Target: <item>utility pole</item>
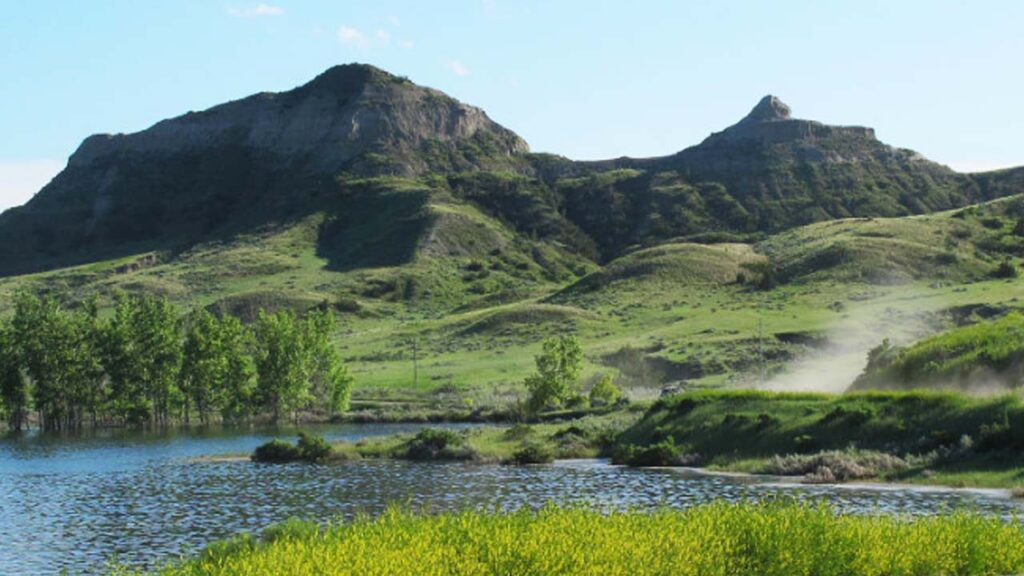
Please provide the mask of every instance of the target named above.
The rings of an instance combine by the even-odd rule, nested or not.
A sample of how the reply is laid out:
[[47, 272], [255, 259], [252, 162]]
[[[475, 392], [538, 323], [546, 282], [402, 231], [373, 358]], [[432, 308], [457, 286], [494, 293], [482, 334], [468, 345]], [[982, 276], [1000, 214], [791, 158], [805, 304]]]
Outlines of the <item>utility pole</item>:
[[416, 337], [413, 337], [412, 343], [413, 355], [413, 382], [414, 388], [418, 388], [418, 341]]
[[760, 382], [762, 387], [764, 386], [766, 379], [766, 371], [763, 341], [763, 316], [759, 315], [758, 330], [758, 350], [760, 374]]

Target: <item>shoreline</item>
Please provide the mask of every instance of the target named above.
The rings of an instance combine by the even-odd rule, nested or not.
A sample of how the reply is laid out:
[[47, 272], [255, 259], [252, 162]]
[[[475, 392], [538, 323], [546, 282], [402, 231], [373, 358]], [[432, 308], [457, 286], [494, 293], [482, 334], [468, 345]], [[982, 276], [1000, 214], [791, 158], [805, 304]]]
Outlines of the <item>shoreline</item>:
[[[630, 466], [623, 464], [613, 464], [609, 458], [596, 457], [592, 458], [560, 458], [548, 463], [524, 464], [530, 466], [570, 466], [574, 464], [581, 464], [666, 472], [686, 476], [727, 478], [752, 481], [763, 486], [789, 488], [800, 487], [893, 492], [902, 491], [922, 493], [963, 493], [1010, 500], [1023, 500], [1012, 489], [976, 486], [957, 486], [938, 484], [918, 484], [909, 482], [861, 480], [846, 482], [823, 483], [806, 481], [805, 476], [796, 475], [788, 476], [724, 470], [690, 466]], [[248, 462], [254, 463], [249, 455], [232, 454], [193, 457], [187, 461], [191, 464], [209, 464]], [[356, 459], [340, 458], [327, 461], [322, 465], [335, 465], [361, 461], [414, 461], [409, 459], [385, 455], [376, 455]], [[453, 463], [487, 466], [501, 466], [510, 465], [495, 461], [449, 460]]]
[[938, 484], [920, 484], [880, 480], [876, 481], [864, 480], [828, 483], [806, 482], [804, 476], [784, 476], [691, 467], [656, 466], [658, 467], [640, 467], [644, 469], [662, 470], [698, 476], [704, 476], [738, 478], [754, 480], [766, 486], [793, 487], [821, 487], [837, 489], [887, 491], [907, 491], [927, 493], [941, 493], [945, 492], [968, 493], [1014, 500], [1020, 500], [1013, 495], [1013, 489], [970, 486], [953, 486]]

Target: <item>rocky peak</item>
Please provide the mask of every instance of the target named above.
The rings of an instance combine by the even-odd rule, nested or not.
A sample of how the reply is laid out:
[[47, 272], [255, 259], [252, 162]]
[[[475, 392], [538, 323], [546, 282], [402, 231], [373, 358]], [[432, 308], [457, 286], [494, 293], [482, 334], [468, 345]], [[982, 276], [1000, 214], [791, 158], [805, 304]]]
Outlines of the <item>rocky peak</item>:
[[790, 107], [774, 95], [767, 95], [761, 99], [748, 115], [738, 122], [722, 131], [710, 135], [700, 146], [729, 146], [741, 142], [755, 142], [765, 145], [785, 144], [816, 147], [823, 141], [836, 138], [852, 138], [857, 141], [871, 144], [875, 142], [874, 129], [855, 126], [830, 126], [816, 121], [792, 118]]
[[791, 118], [791, 108], [777, 97], [773, 95], [765, 95], [744, 119], [740, 120], [740, 124], [744, 124], [788, 120]]
[[407, 83], [412, 87], [412, 83], [371, 65], [359, 63], [352, 63], [333, 66], [317, 76], [306, 84], [292, 91], [300, 95], [312, 92], [329, 93], [338, 96], [345, 97], [360, 93], [369, 85], [389, 83]]
[[416, 158], [417, 150], [426, 142], [439, 142], [453, 148], [476, 137], [489, 139], [498, 150], [507, 155], [528, 151], [526, 143], [513, 133], [490, 120], [483, 111], [430, 89], [366, 64], [345, 64], [330, 68], [302, 86], [280, 93], [266, 92], [160, 122], [148, 129], [134, 134], [100, 135], [89, 137], [69, 161], [73, 167], [87, 167], [104, 158], [163, 155], [202, 154], [231, 147], [259, 153], [266, 161], [291, 166], [300, 161], [310, 171], [332, 174], [344, 169], [356, 159], [370, 152], [401, 156], [402, 170], [411, 174], [425, 171], [428, 167]]

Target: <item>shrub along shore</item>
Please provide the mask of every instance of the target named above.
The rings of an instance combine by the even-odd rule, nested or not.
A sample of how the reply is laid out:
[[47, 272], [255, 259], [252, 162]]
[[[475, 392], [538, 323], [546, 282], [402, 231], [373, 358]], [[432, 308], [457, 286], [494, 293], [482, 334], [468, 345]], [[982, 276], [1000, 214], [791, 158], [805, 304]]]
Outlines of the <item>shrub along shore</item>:
[[718, 502], [683, 510], [604, 512], [590, 509], [547, 507], [541, 510], [504, 513], [471, 511], [430, 516], [393, 509], [375, 519], [363, 518], [322, 528], [313, 523], [292, 521], [268, 530], [261, 539], [245, 535], [214, 545], [195, 558], [159, 571], [162, 576], [321, 574], [580, 574], [821, 575], [1010, 574], [1024, 572], [1024, 531], [1019, 524], [967, 513], [910, 519], [892, 516], [862, 516], [841, 514], [828, 507], [779, 502], [733, 504]]
[[636, 405], [579, 418], [509, 426], [486, 426], [459, 431], [437, 429], [336, 444], [321, 461], [341, 461], [362, 458], [404, 458], [418, 460], [456, 460], [489, 463], [544, 463], [553, 459], [604, 456], [616, 463], [637, 466], [697, 466], [718, 470], [801, 477], [806, 481], [826, 483], [864, 480], [1021, 489], [1024, 485], [1024, 402], [1016, 395], [981, 398], [952, 393], [922, 392], [875, 392], [838, 395], [749, 391], [698, 391], [665, 398], [648, 406]]

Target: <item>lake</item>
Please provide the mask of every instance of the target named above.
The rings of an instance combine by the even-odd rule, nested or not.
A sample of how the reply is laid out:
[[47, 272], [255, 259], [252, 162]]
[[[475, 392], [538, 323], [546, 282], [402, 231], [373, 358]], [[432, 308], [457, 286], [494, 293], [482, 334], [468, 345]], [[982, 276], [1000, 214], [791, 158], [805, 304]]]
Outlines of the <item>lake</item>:
[[[202, 431], [151, 433], [120, 431], [61, 437], [36, 434], [0, 440], [0, 574], [46, 574], [65, 569], [73, 574], [102, 572], [112, 559], [141, 568], [198, 550], [206, 543], [243, 531], [255, 532], [292, 516], [324, 521], [364, 513], [375, 514], [396, 501], [418, 510], [438, 511], [475, 507], [512, 509], [551, 502], [592, 504], [604, 507], [686, 507], [716, 498], [736, 500], [783, 496], [832, 502], [842, 510], [934, 515], [962, 507], [1009, 517], [1024, 511], [1022, 505], [991, 492], [786, 485], [761, 479], [703, 475], [675, 470], [640, 470], [612, 466], [600, 460], [563, 461], [549, 466], [516, 467], [487, 465], [366, 461], [334, 465], [258, 465], [243, 461], [197, 461], [197, 457], [246, 452], [273, 437], [292, 437], [293, 431], [284, 430]], [[358, 438], [418, 429], [419, 425], [337, 425], [306, 428], [333, 440]]]

